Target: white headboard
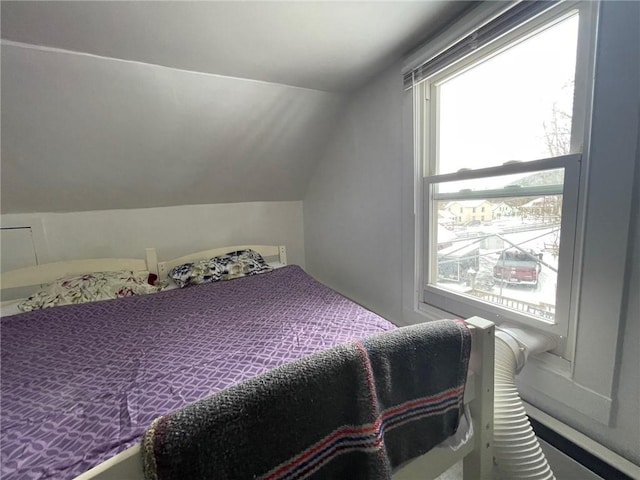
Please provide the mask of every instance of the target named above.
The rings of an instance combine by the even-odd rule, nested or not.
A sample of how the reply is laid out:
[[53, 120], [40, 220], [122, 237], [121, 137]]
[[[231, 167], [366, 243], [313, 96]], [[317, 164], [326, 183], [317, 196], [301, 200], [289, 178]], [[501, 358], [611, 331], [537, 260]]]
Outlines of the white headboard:
[[9, 271], [0, 275], [0, 289], [19, 288], [49, 283], [66, 276], [92, 272], [125, 270], [140, 271], [146, 270], [152, 273], [157, 273], [157, 258], [155, 249], [150, 248], [146, 250], [146, 259], [124, 258], [108, 258], [73, 260], [42, 264]]

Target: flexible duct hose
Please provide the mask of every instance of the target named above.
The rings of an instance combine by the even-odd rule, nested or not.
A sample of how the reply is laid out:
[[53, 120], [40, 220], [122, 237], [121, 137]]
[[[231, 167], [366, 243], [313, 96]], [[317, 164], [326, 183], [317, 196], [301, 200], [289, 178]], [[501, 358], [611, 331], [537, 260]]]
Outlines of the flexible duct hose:
[[532, 479], [541, 480], [556, 480], [548, 464], [545, 456], [533, 431], [519, 395], [515, 384], [516, 364], [516, 356], [512, 347], [504, 340], [496, 335], [495, 346], [495, 371], [494, 450], [497, 464], [498, 478], [506, 480]]

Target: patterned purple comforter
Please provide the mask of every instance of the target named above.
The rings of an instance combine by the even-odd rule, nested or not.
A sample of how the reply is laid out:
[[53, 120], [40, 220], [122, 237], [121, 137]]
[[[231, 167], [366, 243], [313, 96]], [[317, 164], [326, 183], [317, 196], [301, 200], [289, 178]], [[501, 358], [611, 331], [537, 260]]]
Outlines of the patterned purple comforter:
[[1, 319], [1, 477], [5, 480], [58, 478], [69, 479], [138, 442], [148, 424], [157, 416], [279, 365], [350, 339], [393, 328], [392, 324], [341, 296], [313, 279], [297, 266], [288, 266], [265, 274], [149, 295], [35, 311]]

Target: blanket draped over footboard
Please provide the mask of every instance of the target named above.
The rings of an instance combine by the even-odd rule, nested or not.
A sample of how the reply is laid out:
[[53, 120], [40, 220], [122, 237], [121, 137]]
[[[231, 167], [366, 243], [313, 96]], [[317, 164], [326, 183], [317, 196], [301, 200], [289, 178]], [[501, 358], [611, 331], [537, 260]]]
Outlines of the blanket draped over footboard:
[[456, 431], [461, 412], [472, 338], [463, 322], [444, 320], [397, 329], [350, 342], [300, 359], [243, 382], [154, 420], [141, 441], [145, 477], [150, 480], [189, 479], [260, 479], [341, 478], [388, 479], [395, 467], [428, 451]]

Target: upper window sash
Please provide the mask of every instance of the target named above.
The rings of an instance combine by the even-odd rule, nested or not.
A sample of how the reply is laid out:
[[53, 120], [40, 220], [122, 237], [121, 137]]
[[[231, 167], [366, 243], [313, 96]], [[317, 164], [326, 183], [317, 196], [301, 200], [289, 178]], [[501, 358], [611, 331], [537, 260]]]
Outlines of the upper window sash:
[[424, 111], [422, 123], [427, 132], [425, 146], [422, 152], [424, 156], [424, 176], [438, 175], [439, 151], [439, 139], [440, 97], [438, 91], [442, 83], [498, 55], [506, 50], [563, 21], [577, 13], [579, 17], [578, 34], [578, 45], [574, 75], [574, 94], [573, 98], [570, 143], [570, 153], [583, 153], [586, 122], [586, 106], [588, 102], [585, 77], [589, 77], [587, 73], [589, 60], [589, 22], [591, 22], [590, 6], [580, 2], [566, 2], [555, 6], [525, 24], [516, 27], [507, 34], [429, 77], [414, 87], [414, 91], [420, 93], [424, 100]]

